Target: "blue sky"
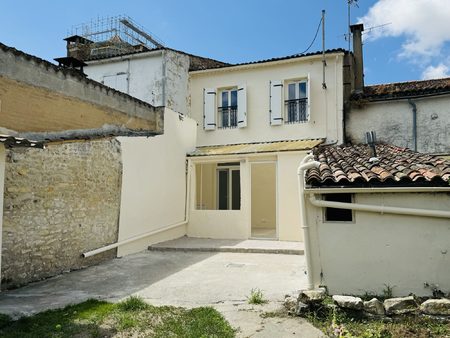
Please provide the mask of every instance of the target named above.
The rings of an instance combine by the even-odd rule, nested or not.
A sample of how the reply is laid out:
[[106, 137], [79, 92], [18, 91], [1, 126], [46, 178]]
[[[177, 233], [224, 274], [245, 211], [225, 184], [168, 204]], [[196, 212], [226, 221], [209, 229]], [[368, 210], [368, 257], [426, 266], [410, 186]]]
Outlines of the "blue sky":
[[[98, 17], [127, 15], [163, 40], [167, 46], [195, 54], [233, 63], [263, 59], [302, 52], [312, 41], [320, 19], [322, 9], [326, 9], [326, 48], [348, 48], [344, 36], [347, 30], [347, 0], [229, 0], [225, 2], [201, 0], [160, 0], [146, 1], [140, 0], [120, 1], [116, 0], [38, 1], [2, 0], [0, 42], [48, 60], [65, 55], [65, 43], [62, 39], [67, 36], [72, 26], [87, 22]], [[358, 7], [352, 6], [352, 23], [363, 20], [367, 28], [384, 24], [388, 25], [370, 30], [365, 36], [364, 52], [366, 84], [381, 83], [450, 76], [450, 31], [448, 24], [450, 20], [450, 0], [358, 0]], [[321, 35], [310, 50], [316, 51], [321, 49]]]

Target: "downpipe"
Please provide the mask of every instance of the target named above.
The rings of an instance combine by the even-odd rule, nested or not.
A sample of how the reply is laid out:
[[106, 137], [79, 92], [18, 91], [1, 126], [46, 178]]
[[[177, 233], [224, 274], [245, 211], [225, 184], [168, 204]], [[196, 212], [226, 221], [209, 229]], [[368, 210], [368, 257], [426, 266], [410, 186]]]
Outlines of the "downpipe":
[[318, 168], [320, 164], [319, 162], [313, 160], [314, 156], [312, 154], [308, 154], [301, 162], [297, 170], [298, 180], [299, 201], [300, 219], [300, 224], [303, 231], [304, 245], [305, 258], [306, 262], [307, 274], [307, 289], [310, 290], [314, 288], [313, 281], [313, 273], [311, 251], [310, 239], [309, 230], [309, 226], [307, 222], [306, 213], [306, 206], [305, 193], [304, 189], [305, 185], [304, 174], [306, 170], [313, 168]]
[[131, 237], [125, 240], [119, 241], [115, 243], [93, 250], [86, 252], [81, 255], [84, 258], [90, 257], [98, 254], [118, 247], [153, 235], [173, 229], [186, 224], [189, 222], [189, 217], [191, 189], [191, 179], [192, 165], [191, 160], [188, 160], [187, 165], [187, 178], [186, 189], [185, 212], [185, 216], [183, 221], [165, 226], [136, 236]]

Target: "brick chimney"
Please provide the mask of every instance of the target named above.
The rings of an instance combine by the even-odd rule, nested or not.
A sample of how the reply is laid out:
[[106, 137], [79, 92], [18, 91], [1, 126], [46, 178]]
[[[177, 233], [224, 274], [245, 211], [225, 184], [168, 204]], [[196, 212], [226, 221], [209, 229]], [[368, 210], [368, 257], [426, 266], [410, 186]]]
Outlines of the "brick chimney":
[[350, 26], [351, 31], [353, 38], [353, 44], [354, 66], [354, 91], [358, 93], [363, 92], [364, 86], [363, 49], [362, 51], [362, 33], [364, 30], [363, 24], [356, 24]]

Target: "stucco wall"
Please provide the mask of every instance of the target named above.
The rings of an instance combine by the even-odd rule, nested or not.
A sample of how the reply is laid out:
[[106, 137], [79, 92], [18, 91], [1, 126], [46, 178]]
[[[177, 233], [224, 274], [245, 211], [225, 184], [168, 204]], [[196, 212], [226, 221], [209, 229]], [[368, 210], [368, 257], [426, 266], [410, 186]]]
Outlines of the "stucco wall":
[[303, 234], [300, 225], [299, 202], [297, 177], [297, 169], [306, 152], [292, 153], [287, 152], [278, 155], [278, 201], [279, 223], [279, 236], [280, 240], [297, 241], [303, 241]]
[[274, 163], [256, 163], [251, 165], [251, 224], [252, 228], [265, 228], [276, 229], [276, 223], [276, 162]]
[[[312, 206], [308, 203], [307, 208], [309, 224], [311, 227], [314, 285], [325, 284], [331, 294], [362, 294], [366, 292], [382, 294], [387, 285], [393, 287], [394, 296], [401, 296], [413, 293], [420, 296], [431, 295], [431, 288], [424, 288], [424, 283], [439, 285], [439, 289], [446, 293], [450, 292], [450, 219], [373, 213], [355, 211], [353, 223], [323, 222], [323, 210]], [[450, 210], [450, 193], [387, 193], [385, 194], [355, 194], [355, 203], [441, 210]], [[323, 278], [319, 275], [323, 272]]]
[[[190, 116], [198, 121], [198, 145], [206, 145], [270, 141], [292, 139], [323, 138], [327, 137], [329, 141], [342, 141], [343, 104], [342, 65], [343, 55], [327, 55], [326, 79], [328, 89], [322, 90], [322, 64], [321, 57], [308, 57], [251, 66], [234, 67], [203, 72], [191, 72], [190, 81], [191, 97]], [[219, 88], [243, 85], [247, 85], [247, 127], [243, 128], [203, 130], [203, 88]], [[279, 80], [306, 79], [310, 73], [311, 87], [310, 99], [311, 110], [310, 121], [306, 123], [299, 123], [270, 126], [269, 102], [270, 81]]]
[[[139, 137], [135, 138], [119, 138], [122, 149], [123, 172], [120, 214], [119, 241], [170, 225], [184, 220], [185, 212], [186, 180], [186, 153], [192, 151], [195, 147], [195, 121], [187, 117], [183, 117], [169, 109], [165, 109], [165, 131], [164, 135], [148, 138]], [[144, 250], [153, 243], [186, 235], [186, 227], [181, 227], [157, 236], [151, 236], [119, 247], [118, 254], [120, 256]]]
[[[377, 102], [371, 103], [366, 105], [361, 108], [353, 108], [347, 115], [345, 121], [346, 134], [349, 141], [356, 143], [365, 142], [365, 132], [373, 130], [376, 131], [378, 140], [394, 144], [398, 146], [414, 149], [413, 136], [413, 117], [412, 108], [406, 99], [401, 101]], [[421, 152], [442, 153], [450, 153], [450, 95], [438, 96], [413, 100], [417, 107], [417, 151]]]
[[[89, 78], [102, 82], [114, 88], [122, 91], [132, 96], [156, 106], [165, 106], [177, 112], [187, 114], [188, 98], [188, 80], [189, 56], [182, 54], [166, 50], [126, 56], [97, 61], [90, 61], [84, 69]], [[117, 83], [111, 80], [115, 78], [119, 79]]]
[[2, 288], [16, 286], [58, 274], [64, 271], [85, 267], [115, 256], [115, 249], [87, 259], [81, 258], [82, 253], [117, 241], [122, 166], [121, 161], [120, 144], [114, 140], [97, 141], [50, 144], [45, 150], [30, 148], [14, 148], [7, 151], [5, 179], [2, 264], [1, 268]]

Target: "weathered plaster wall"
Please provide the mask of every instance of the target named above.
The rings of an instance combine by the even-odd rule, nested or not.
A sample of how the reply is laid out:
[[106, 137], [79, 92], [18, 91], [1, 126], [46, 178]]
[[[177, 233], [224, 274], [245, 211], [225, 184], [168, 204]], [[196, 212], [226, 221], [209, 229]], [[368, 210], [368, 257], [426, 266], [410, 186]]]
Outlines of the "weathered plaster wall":
[[[326, 285], [331, 294], [362, 294], [367, 293], [382, 294], [387, 285], [393, 287], [394, 296], [403, 296], [413, 293], [419, 296], [430, 296], [433, 290], [424, 287], [424, 283], [435, 284], [445, 293], [450, 292], [450, 219], [374, 213], [355, 211], [353, 222], [324, 222], [323, 209], [314, 207], [308, 201], [307, 206], [308, 221], [310, 228], [313, 265], [313, 274], [315, 285]], [[450, 206], [450, 193], [373, 193], [371, 194], [355, 194], [354, 203], [449, 211]]]
[[116, 256], [114, 250], [86, 259], [81, 258], [81, 253], [93, 249], [116, 242], [118, 234], [118, 226], [122, 167], [120, 145], [115, 139], [98, 141], [51, 144], [44, 150], [28, 148], [16, 148], [7, 151], [5, 182], [2, 266], [1, 265], [2, 288], [12, 287], [58, 274], [64, 271], [81, 268]]
[[165, 95], [166, 107], [183, 114], [188, 114], [189, 96], [189, 86], [188, 71], [190, 63], [189, 57], [187, 55], [167, 50], [164, 51], [165, 59], [165, 77], [166, 81], [165, 86]]
[[[406, 99], [405, 100], [377, 102], [371, 103], [359, 108], [353, 108], [347, 115], [345, 121], [345, 125], [347, 140], [356, 143], [365, 142], [365, 132], [373, 130], [376, 131], [378, 140], [394, 144], [398, 146], [414, 149], [413, 136], [413, 117], [412, 108]], [[413, 100], [417, 107], [417, 151], [421, 152], [440, 153], [450, 153], [450, 95], [438, 96]]]
[[188, 72], [190, 60], [187, 55], [168, 50], [164, 50], [125, 56], [96, 61], [90, 61], [85, 69], [86, 74], [91, 78], [155, 106], [164, 106], [171, 109], [176, 112], [187, 114], [188, 100], [189, 96], [188, 89]]

